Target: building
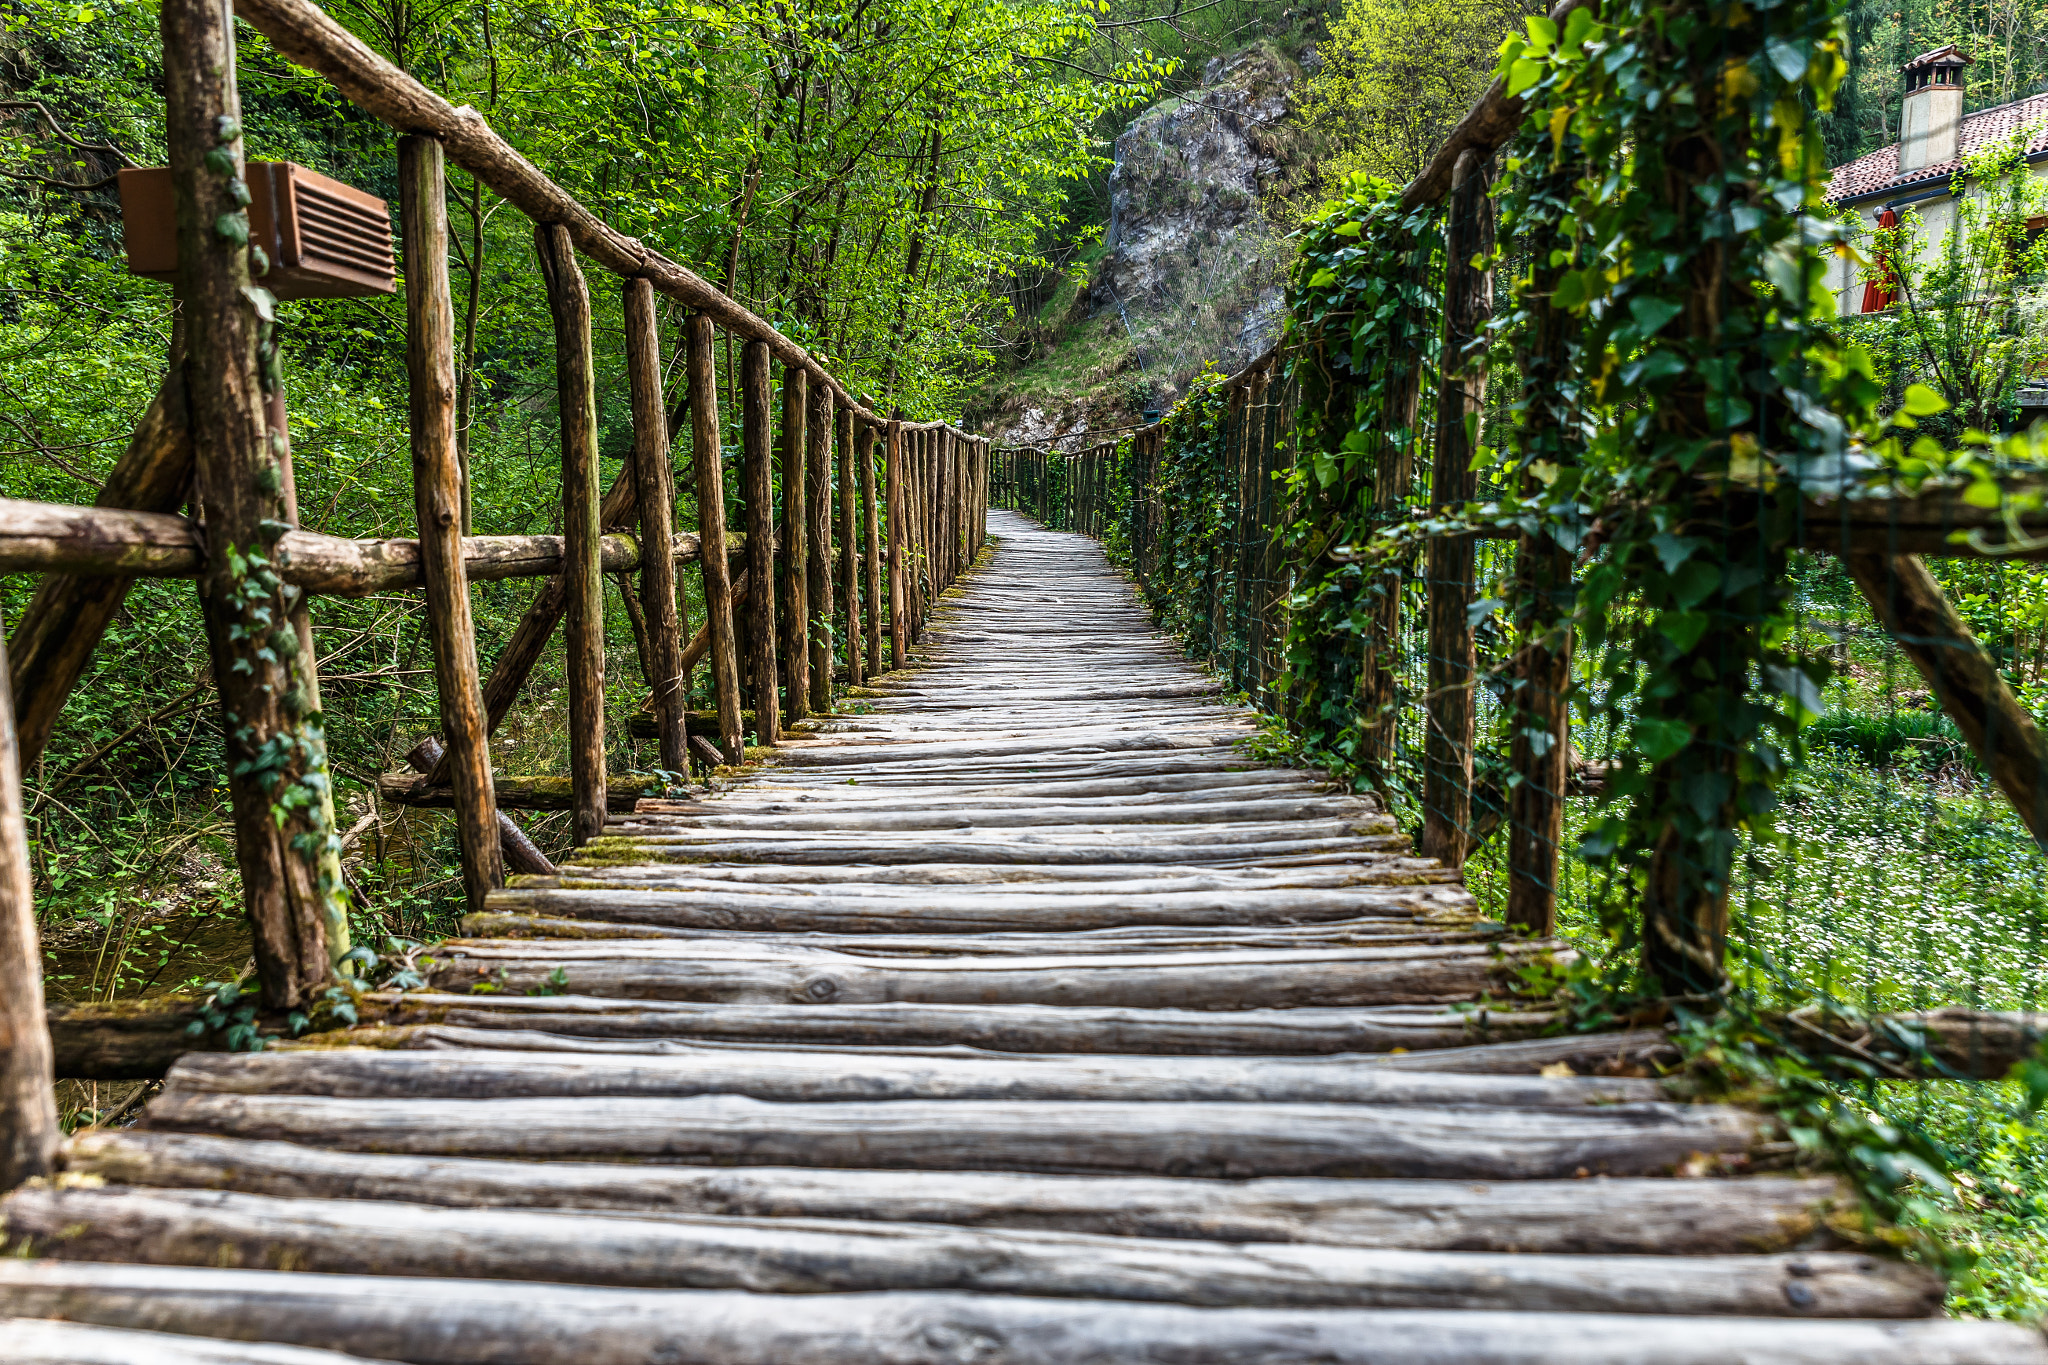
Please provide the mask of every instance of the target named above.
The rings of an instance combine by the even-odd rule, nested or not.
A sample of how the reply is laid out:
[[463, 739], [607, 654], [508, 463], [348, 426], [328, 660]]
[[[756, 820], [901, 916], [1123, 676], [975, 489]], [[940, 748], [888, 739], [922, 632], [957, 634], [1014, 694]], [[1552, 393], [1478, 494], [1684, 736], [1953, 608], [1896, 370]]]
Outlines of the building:
[[[1909, 207], [1918, 212], [1928, 243], [1941, 242], [1955, 219], [1954, 177], [1963, 167], [1963, 156], [1998, 142], [2023, 129], [2030, 131], [2025, 150], [2033, 174], [2048, 178], [2048, 91], [1973, 113], [1964, 113], [1964, 70], [1974, 60], [1950, 44], [1916, 57], [1902, 68], [1903, 92], [1899, 141], [1834, 169], [1826, 198], [1832, 208], [1854, 212], [1861, 233], [1896, 225], [1898, 214]], [[1863, 270], [1850, 256], [1835, 255], [1829, 279], [1844, 316], [1881, 310], [1895, 302], [1889, 291], [1862, 278]], [[2021, 426], [2048, 413], [2048, 376], [2029, 381], [2021, 391]], [[2048, 214], [2028, 223], [2034, 231], [2048, 230]]]
[[[1969, 114], [1964, 113], [1964, 70], [1973, 60], [1951, 44], [1916, 57], [1902, 68], [1903, 88], [1899, 141], [1834, 169], [1826, 199], [1834, 208], [1854, 210], [1864, 231], [1883, 225], [1883, 215], [1912, 207], [1917, 211], [1930, 241], [1939, 241], [1954, 218], [1952, 179], [1962, 168], [1962, 157], [2029, 127], [2028, 159], [2036, 175], [2048, 176], [2048, 91]], [[1831, 281], [1846, 316], [1883, 306], [1882, 290], [1867, 289], [1854, 260], [1837, 256]], [[2035, 227], [2048, 227], [2048, 216]]]

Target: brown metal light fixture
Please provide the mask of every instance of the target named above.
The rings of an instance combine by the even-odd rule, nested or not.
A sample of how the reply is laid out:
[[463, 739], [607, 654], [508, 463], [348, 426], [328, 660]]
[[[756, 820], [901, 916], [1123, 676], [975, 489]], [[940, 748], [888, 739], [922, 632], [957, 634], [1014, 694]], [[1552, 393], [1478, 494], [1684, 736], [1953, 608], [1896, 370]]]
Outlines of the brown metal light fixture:
[[[252, 246], [261, 247], [271, 266], [258, 281], [280, 299], [344, 297], [394, 293], [395, 277], [389, 214], [385, 201], [291, 162], [251, 162], [245, 167]], [[121, 170], [118, 175], [129, 273], [175, 282], [177, 261], [172, 179], [168, 167]]]

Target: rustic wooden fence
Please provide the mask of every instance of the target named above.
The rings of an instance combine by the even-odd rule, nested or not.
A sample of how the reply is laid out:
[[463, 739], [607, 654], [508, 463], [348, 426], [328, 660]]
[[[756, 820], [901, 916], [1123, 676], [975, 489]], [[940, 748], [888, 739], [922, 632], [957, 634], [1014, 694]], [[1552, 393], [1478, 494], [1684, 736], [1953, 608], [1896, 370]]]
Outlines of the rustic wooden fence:
[[[512, 872], [553, 870], [505, 810], [567, 807], [579, 845], [637, 797], [606, 774], [604, 576], [637, 574], [648, 704], [636, 727], [658, 742], [661, 768], [678, 776], [744, 760], [746, 732], [772, 747], [786, 724], [833, 710], [836, 685], [902, 666], [934, 600], [972, 560], [982, 544], [989, 444], [945, 423], [911, 423], [870, 410], [812, 355], [696, 274], [613, 230], [517, 153], [471, 108], [454, 108], [302, 0], [172, 0], [163, 7], [169, 151], [177, 205], [179, 336], [165, 381], [92, 508], [0, 501], [0, 571], [45, 574], [0, 666], [0, 1122], [0, 1189], [46, 1167], [57, 1135], [18, 773], [38, 755], [134, 577], [197, 579], [227, 740], [236, 853], [265, 1009], [304, 1012], [331, 986], [349, 948], [310, 617], [315, 596], [422, 591], [442, 727], [380, 784], [386, 800], [453, 809], [469, 909]], [[343, 540], [299, 529], [271, 302], [237, 219], [246, 195], [232, 24], [236, 15], [401, 136], [397, 147], [417, 539]], [[562, 536], [463, 536], [444, 171], [450, 158], [531, 218], [555, 333], [563, 489]], [[571, 755], [568, 782], [493, 779], [488, 744], [560, 624], [565, 630]], [[600, 486], [587, 260], [622, 290], [633, 435], [631, 460], [608, 489]], [[468, 584], [508, 577], [544, 580], [487, 676], [476, 653]], [[740, 342], [741, 487], [724, 486], [714, 339], [721, 329]], [[665, 396], [658, 299], [684, 307], [685, 392]], [[675, 449], [688, 449], [695, 532], [676, 530]], [[706, 618], [692, 633], [678, 572], [696, 566]], [[688, 712], [689, 677], [708, 664], [715, 713]], [[726, 524], [735, 491], [743, 526]]]
[[[1363, 482], [1351, 535], [1305, 539], [1302, 367], [1321, 363], [1296, 325], [1278, 347], [1226, 379], [1201, 383], [1158, 423], [1074, 450], [995, 448], [994, 500], [1059, 528], [1101, 537], [1165, 625], [1249, 700], [1309, 736], [1342, 710], [1349, 747], [1308, 751], [1375, 788], [1413, 831], [1418, 852], [1464, 870], [1485, 905], [1517, 929], [1546, 937], [1557, 929], [1561, 892], [1594, 876], [1577, 856], [1582, 828], [1567, 829], [1567, 807], [1596, 801], [1629, 740], [1611, 724], [1575, 726], [1568, 712], [1594, 672], [1571, 601], [1599, 549], [1594, 540], [1567, 549], [1526, 516], [1489, 518], [1484, 508], [1509, 489], [1473, 459], [1486, 433], [1488, 362], [1484, 340], [1495, 293], [1494, 212], [1484, 160], [1514, 127], [1497, 86], [1427, 171], [1399, 197], [1403, 210], [1435, 204], [1440, 245], [1416, 257], [1434, 302], [1407, 351], [1378, 358], [1400, 418]], [[1965, 498], [1965, 479], [1937, 478], [1912, 486], [1866, 473], [1784, 483], [1773, 495], [1737, 487], [1694, 509], [1701, 528], [1770, 520], [1780, 561], [1832, 564], [1963, 736], [1979, 765], [2039, 846], [2048, 846], [2048, 748], [1996, 659], [1973, 634], [1926, 567], [1926, 556], [2021, 561], [2048, 557], [2041, 513]], [[1306, 575], [1335, 567], [1351, 570], [1359, 608], [1340, 638], [1307, 617]], [[1635, 649], [1652, 618], [1626, 590], [1606, 613], [1594, 654]], [[1728, 935], [1747, 933], [1724, 885], [1711, 958], [1724, 983]], [[1337, 652], [1350, 657], [1342, 692], [1310, 688], [1311, 662]], [[1912, 1004], [1978, 1005], [1992, 993], [1951, 985]], [[2019, 977], [2038, 975], [2040, 952], [2014, 948]], [[2007, 492], [2041, 486], [2039, 471], [2007, 473]], [[2029, 915], [2015, 911], [1999, 934], [2025, 940]], [[1984, 1044], [1984, 1056], [2010, 1062], [2012, 1046]], [[1939, 975], [1926, 949], [1915, 979]], [[2006, 1026], [1975, 1016], [1979, 1039]], [[1753, 858], [1736, 868], [1736, 880], [1755, 878]], [[2034, 1008], [2025, 990], [2001, 1005]]]

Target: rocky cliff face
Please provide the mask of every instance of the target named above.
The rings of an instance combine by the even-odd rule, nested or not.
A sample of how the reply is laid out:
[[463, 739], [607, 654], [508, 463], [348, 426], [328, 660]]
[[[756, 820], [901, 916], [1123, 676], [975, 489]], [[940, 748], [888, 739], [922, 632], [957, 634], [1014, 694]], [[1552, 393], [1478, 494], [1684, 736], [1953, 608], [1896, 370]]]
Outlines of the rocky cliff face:
[[[1069, 313], [1054, 357], [993, 386], [983, 424], [1002, 441], [1036, 444], [1135, 422], [1143, 408], [1167, 408], [1206, 365], [1235, 371], [1278, 338], [1286, 246], [1268, 224], [1261, 207], [1273, 191], [1284, 188], [1296, 159], [1297, 132], [1289, 99], [1302, 72], [1293, 62], [1264, 44], [1210, 63], [1199, 88], [1146, 110], [1116, 141], [1110, 181], [1111, 215], [1102, 255]], [[1034, 367], [1061, 381], [1032, 384]]]

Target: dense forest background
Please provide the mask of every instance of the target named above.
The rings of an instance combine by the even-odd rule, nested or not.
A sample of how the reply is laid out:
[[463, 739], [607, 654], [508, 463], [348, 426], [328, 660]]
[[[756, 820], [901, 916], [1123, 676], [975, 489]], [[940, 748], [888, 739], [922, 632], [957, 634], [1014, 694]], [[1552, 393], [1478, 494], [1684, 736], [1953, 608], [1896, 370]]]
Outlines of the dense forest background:
[[[1420, 167], [1489, 77], [1496, 48], [1527, 12], [1527, 0], [897, 0], [710, 0], [337, 0], [330, 10], [367, 42], [454, 102], [473, 105], [535, 162], [612, 222], [714, 280], [829, 362], [875, 404], [916, 418], [1009, 412], [1037, 385], [1096, 386], [1128, 411], [1166, 401], [1206, 364], [1227, 363], [1232, 309], [1275, 287], [1300, 216], [1353, 171], [1404, 179]], [[88, 504], [162, 376], [171, 327], [169, 288], [124, 273], [114, 171], [163, 161], [157, 15], [146, 1], [0, 0], [0, 495]], [[215, 712], [190, 585], [138, 583], [28, 783], [40, 909], [56, 998], [105, 998], [236, 976], [247, 957], [229, 848]], [[460, 895], [445, 817], [377, 806], [373, 779], [435, 722], [420, 603], [405, 595], [318, 604], [316, 619], [351, 886], [363, 928], [427, 933], [450, 925]], [[558, 529], [552, 341], [526, 220], [455, 171], [450, 184], [463, 423], [478, 534]], [[391, 298], [287, 303], [282, 321], [302, 516], [309, 528], [345, 536], [405, 536], [412, 526], [400, 309]], [[1257, 254], [1263, 273], [1166, 306], [1105, 291], [1120, 135], [1172, 113], [1190, 127], [1226, 120], [1267, 167], [1228, 251]], [[2048, 4], [2041, 0], [1859, 0], [1852, 13], [1853, 69], [1827, 138], [1837, 161], [1892, 140], [1901, 60], [1950, 40], [1972, 52], [1971, 107], [2006, 101], [2048, 85]], [[297, 161], [393, 199], [393, 137], [242, 29], [241, 81], [252, 156]], [[497, 739], [503, 771], [561, 772], [560, 669], [547, 663]], [[612, 596], [609, 655], [615, 769], [636, 772], [653, 761], [623, 723], [643, 699], [626, 600]], [[628, 440], [617, 295], [598, 290], [601, 452], [613, 472]], [[477, 588], [480, 648], [495, 654], [533, 589], [505, 582]], [[35, 584], [0, 576], [0, 619], [14, 620]], [[1251, 119], [1212, 98], [1230, 80], [1245, 88]], [[535, 836], [558, 847], [566, 831], [538, 819]]]

